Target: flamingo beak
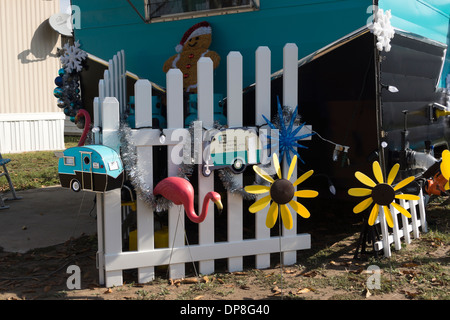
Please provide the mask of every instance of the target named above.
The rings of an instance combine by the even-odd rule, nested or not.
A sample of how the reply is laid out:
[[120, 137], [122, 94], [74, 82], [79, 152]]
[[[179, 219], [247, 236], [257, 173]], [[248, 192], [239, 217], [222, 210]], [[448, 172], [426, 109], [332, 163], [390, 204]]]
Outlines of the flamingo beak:
[[217, 207], [219, 211], [219, 213], [221, 213], [223, 209], [223, 205], [221, 201], [222, 200], [218, 200], [214, 201], [214, 202]]

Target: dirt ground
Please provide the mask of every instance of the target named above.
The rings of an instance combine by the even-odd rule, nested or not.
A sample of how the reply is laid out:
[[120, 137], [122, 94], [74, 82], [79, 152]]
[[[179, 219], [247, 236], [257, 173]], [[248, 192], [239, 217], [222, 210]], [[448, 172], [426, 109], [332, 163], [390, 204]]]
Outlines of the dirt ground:
[[[195, 274], [194, 264], [186, 266], [189, 273], [185, 279], [171, 280], [167, 278], [167, 269], [158, 268], [156, 278], [152, 283], [136, 284], [136, 270], [124, 271], [124, 286], [108, 288], [98, 284], [98, 271], [96, 267], [96, 246], [97, 240], [95, 236], [84, 236], [53, 247], [33, 250], [25, 254], [0, 252], [0, 300], [188, 300], [192, 301], [213, 300], [351, 300], [450, 300], [449, 243], [449, 208], [446, 201], [428, 205], [427, 217], [429, 230], [398, 251], [393, 250], [392, 258], [376, 257], [369, 243], [367, 252], [354, 257], [362, 225], [358, 220], [349, 221], [348, 228], [336, 227], [335, 218], [344, 224], [343, 219], [329, 214], [322, 220], [329, 222], [308, 226], [312, 239], [312, 248], [298, 252], [297, 264], [285, 267], [279, 263], [279, 254], [273, 254], [273, 267], [265, 270], [254, 270], [252, 257], [244, 259], [245, 271], [228, 273], [224, 262], [218, 262], [217, 273], [205, 276]], [[79, 266], [81, 273], [81, 289], [70, 289], [67, 284], [71, 273], [66, 272], [70, 265]], [[379, 274], [368, 270], [369, 266], [379, 267]]]

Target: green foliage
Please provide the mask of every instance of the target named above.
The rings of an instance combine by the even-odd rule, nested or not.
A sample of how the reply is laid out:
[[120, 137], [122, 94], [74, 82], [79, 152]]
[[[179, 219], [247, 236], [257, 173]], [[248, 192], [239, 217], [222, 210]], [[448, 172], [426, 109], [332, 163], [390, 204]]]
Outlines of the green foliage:
[[[37, 188], [52, 186], [60, 184], [58, 174], [58, 159], [55, 154], [55, 151], [40, 151], [38, 152], [29, 152], [9, 154], [2, 154], [3, 158], [8, 158], [12, 160], [6, 166], [16, 191]], [[9, 185], [5, 176], [0, 179], [0, 192], [9, 192]], [[65, 137], [65, 144], [66, 148], [72, 147], [78, 145], [75, 137]], [[0, 168], [0, 172], [3, 172], [3, 168]]]

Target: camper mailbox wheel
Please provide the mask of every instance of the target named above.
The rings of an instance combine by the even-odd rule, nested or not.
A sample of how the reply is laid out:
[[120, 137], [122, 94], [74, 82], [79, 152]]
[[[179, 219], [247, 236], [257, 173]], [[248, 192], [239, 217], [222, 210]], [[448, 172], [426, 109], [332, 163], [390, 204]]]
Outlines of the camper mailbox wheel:
[[79, 181], [74, 179], [73, 181], [72, 179], [71, 185], [71, 189], [75, 192], [79, 192], [81, 189], [81, 185]]
[[69, 188], [76, 192], [81, 190], [97, 192], [104, 192], [122, 187], [124, 180], [124, 171], [122, 162], [120, 156], [114, 149], [101, 145], [90, 145], [85, 146], [69, 148], [65, 150], [59, 160], [58, 169], [60, 182], [62, 187]]

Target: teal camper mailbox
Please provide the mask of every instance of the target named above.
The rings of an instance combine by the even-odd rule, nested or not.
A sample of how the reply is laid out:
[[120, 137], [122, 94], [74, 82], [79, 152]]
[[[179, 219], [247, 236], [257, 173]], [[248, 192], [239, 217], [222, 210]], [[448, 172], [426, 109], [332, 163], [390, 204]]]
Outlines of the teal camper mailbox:
[[119, 155], [116, 151], [111, 148], [101, 145], [89, 145], [91, 146], [74, 147], [66, 149], [59, 161], [58, 169], [60, 182], [62, 187], [69, 188], [76, 192], [82, 190], [98, 192], [103, 192], [123, 187], [124, 175], [123, 165]]

